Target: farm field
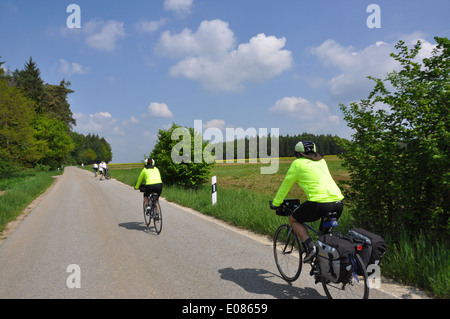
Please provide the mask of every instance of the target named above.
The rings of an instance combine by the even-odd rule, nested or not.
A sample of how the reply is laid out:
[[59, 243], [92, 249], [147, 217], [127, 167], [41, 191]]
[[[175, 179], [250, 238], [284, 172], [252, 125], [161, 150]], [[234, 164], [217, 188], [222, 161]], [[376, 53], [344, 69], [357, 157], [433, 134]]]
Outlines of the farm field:
[[[260, 168], [270, 164], [252, 163], [216, 163], [212, 170], [212, 175], [217, 177], [217, 186], [222, 189], [246, 189], [270, 197], [274, 197], [285, 176], [291, 164], [296, 158], [279, 158], [279, 168], [277, 173], [272, 175], [264, 175], [260, 174]], [[126, 179], [126, 183], [131, 184], [137, 180], [137, 176], [143, 167], [143, 163], [133, 163], [129, 164], [112, 164], [108, 165], [112, 174], [119, 180]], [[326, 156], [325, 158], [331, 173], [336, 182], [348, 179], [348, 172], [342, 167], [340, 159], [336, 156]], [[293, 186], [288, 196], [295, 198], [306, 199], [302, 190], [298, 186]]]
[[[264, 175], [260, 174], [260, 167], [269, 165], [257, 163], [253, 164], [248, 163], [244, 164], [233, 163], [229, 164], [216, 164], [213, 169], [213, 173], [217, 178], [219, 188], [243, 188], [254, 191], [258, 193], [274, 197], [283, 180], [285, 175], [295, 158], [281, 158], [279, 161], [279, 168], [277, 173], [272, 175]], [[331, 173], [336, 182], [347, 179], [348, 175], [347, 171], [342, 167], [340, 159], [336, 156], [326, 156], [325, 158]], [[293, 186], [288, 196], [294, 198], [306, 199], [303, 192], [298, 186]]]

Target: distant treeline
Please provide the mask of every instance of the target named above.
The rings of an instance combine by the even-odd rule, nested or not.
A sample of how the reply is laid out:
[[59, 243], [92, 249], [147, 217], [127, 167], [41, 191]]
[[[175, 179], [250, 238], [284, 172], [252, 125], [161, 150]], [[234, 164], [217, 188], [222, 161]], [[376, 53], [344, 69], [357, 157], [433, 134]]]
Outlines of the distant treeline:
[[[295, 146], [299, 141], [306, 140], [313, 141], [316, 145], [318, 152], [323, 155], [340, 155], [344, 150], [338, 145], [338, 141], [343, 139], [337, 136], [327, 135], [317, 135], [306, 133], [301, 133], [303, 134], [280, 136], [278, 138], [278, 157], [291, 157], [295, 156]], [[255, 158], [264, 157], [270, 155], [274, 155], [274, 150], [271, 150], [271, 145], [274, 144], [273, 137], [269, 136], [260, 141], [261, 137], [253, 137], [216, 144], [216, 147], [220, 147], [222, 143], [223, 151], [223, 157], [227, 158], [227, 149], [234, 149], [234, 159], [243, 158], [242, 153], [245, 158]], [[261, 147], [259, 142], [266, 143], [267, 147], [267, 150], [266, 154], [260, 154]], [[245, 151], [243, 151], [243, 145], [245, 145]]]
[[112, 153], [110, 144], [104, 138], [94, 134], [89, 134], [86, 136], [72, 131], [72, 139], [75, 145], [74, 149], [71, 153], [71, 160], [73, 163], [82, 164], [80, 163], [87, 164], [100, 163], [101, 161], [110, 162], [112, 159]]

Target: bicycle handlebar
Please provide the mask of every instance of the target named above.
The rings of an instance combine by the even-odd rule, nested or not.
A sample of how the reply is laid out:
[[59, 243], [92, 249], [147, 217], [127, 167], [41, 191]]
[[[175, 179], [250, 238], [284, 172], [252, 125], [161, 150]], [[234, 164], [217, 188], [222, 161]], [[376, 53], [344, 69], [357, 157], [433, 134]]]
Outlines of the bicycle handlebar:
[[300, 206], [300, 200], [296, 199], [287, 199], [283, 201], [283, 203], [278, 207], [274, 206], [272, 201], [269, 201], [269, 205], [272, 210], [275, 210], [277, 215], [286, 217], [291, 215], [294, 210], [299, 206]]

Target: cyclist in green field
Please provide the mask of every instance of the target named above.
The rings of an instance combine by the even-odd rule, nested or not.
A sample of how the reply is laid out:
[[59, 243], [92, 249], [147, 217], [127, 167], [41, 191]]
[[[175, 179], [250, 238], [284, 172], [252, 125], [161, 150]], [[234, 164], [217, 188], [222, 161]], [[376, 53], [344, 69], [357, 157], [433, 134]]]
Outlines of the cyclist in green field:
[[145, 178], [144, 204], [144, 205], [148, 205], [148, 196], [155, 193], [161, 196], [162, 190], [162, 181], [159, 169], [155, 165], [155, 161], [149, 158], [144, 161], [145, 168], [141, 172], [136, 183], [135, 188], [137, 190]]
[[305, 222], [312, 222], [320, 219], [326, 214], [330, 212], [336, 212], [338, 219], [343, 212], [343, 195], [330, 174], [327, 164], [322, 155], [317, 152], [315, 144], [310, 141], [301, 141], [295, 147], [295, 151], [297, 159], [292, 163], [273, 201], [273, 206], [278, 207], [282, 204], [293, 184], [297, 182], [306, 194], [307, 201], [301, 204], [289, 217], [290, 223], [294, 231], [306, 246], [307, 250], [304, 262], [308, 262], [316, 254], [316, 247], [310, 237], [307, 228], [302, 224]]

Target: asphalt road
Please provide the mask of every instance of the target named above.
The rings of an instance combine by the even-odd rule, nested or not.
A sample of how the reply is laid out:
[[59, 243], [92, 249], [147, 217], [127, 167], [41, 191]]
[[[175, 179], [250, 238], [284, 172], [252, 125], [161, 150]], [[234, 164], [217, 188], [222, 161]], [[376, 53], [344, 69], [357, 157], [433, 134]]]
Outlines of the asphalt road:
[[[142, 212], [142, 195], [131, 187], [115, 181], [100, 180], [87, 171], [69, 167], [33, 210], [18, 227], [0, 246], [0, 298], [122, 298], [209, 299], [247, 299], [284, 298], [288, 299], [325, 298], [322, 286], [314, 283], [309, 274], [309, 266], [305, 265], [300, 278], [292, 284], [286, 283], [279, 275], [274, 262], [271, 243], [263, 239], [223, 225], [177, 205], [161, 200], [163, 215], [163, 228], [160, 235], [144, 226]], [[371, 289], [371, 298], [393, 298], [393, 296]]]

